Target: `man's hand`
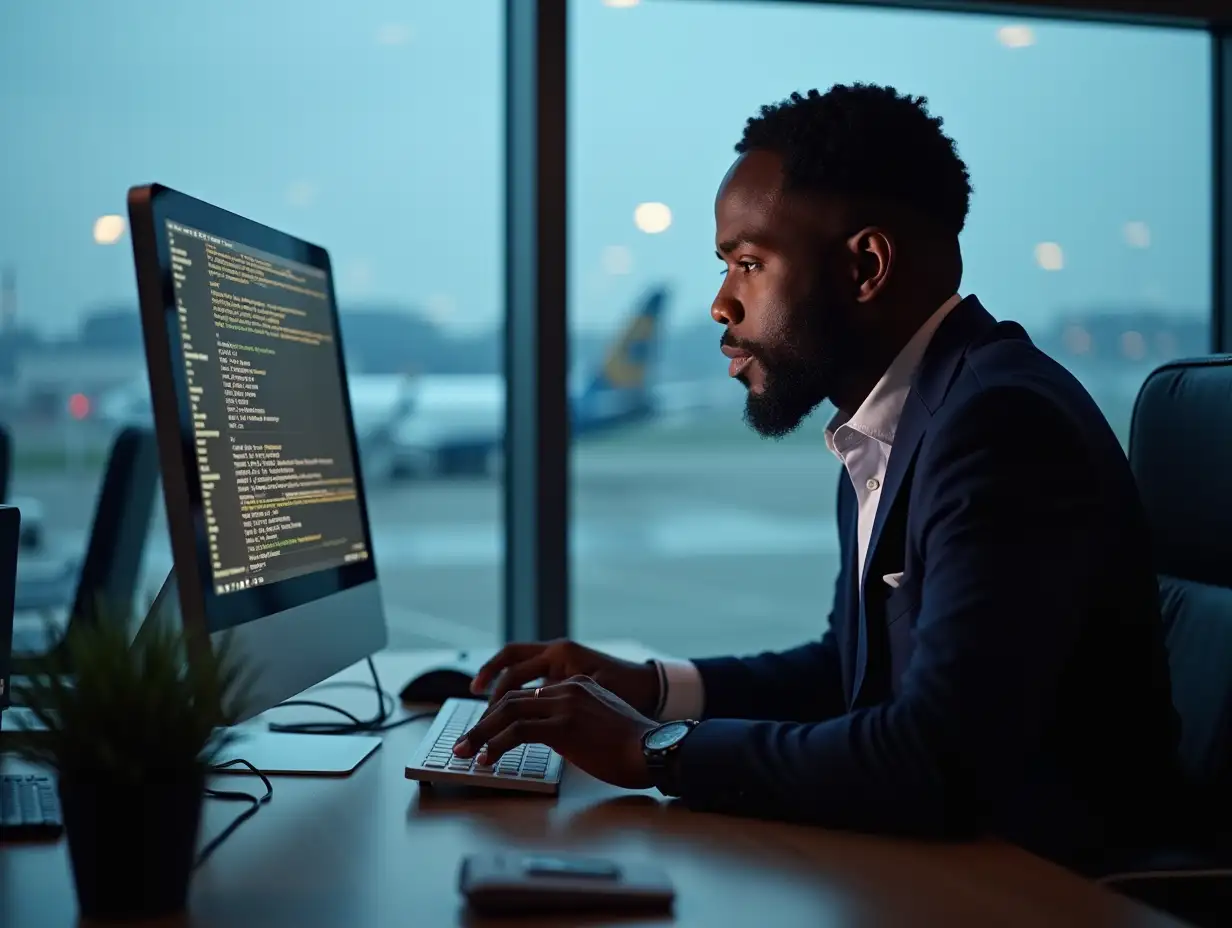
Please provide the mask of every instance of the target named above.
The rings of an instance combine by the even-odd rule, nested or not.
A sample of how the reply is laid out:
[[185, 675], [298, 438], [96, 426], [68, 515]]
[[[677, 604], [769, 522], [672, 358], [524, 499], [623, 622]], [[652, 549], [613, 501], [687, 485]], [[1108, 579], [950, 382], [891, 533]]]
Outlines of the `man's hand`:
[[469, 757], [479, 751], [478, 763], [494, 765], [505, 752], [523, 743], [543, 743], [594, 777], [623, 788], [642, 789], [653, 786], [642, 751], [642, 736], [657, 725], [589, 677], [575, 676], [562, 683], [545, 686], [539, 690], [519, 689], [505, 694], [455, 746], [455, 756]]
[[480, 696], [495, 679], [490, 701], [495, 703], [511, 691], [532, 680], [542, 678], [551, 685], [578, 675], [588, 677], [645, 716], [650, 716], [654, 713], [659, 696], [658, 672], [653, 665], [622, 660], [608, 656], [564, 639], [545, 643], [517, 643], [507, 645], [480, 669], [471, 685], [472, 692]]

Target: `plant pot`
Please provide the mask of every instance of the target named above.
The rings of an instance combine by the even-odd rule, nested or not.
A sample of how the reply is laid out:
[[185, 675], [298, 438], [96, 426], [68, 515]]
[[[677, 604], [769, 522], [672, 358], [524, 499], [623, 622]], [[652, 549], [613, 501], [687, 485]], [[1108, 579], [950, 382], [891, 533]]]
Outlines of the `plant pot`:
[[195, 858], [204, 789], [202, 772], [181, 779], [135, 786], [114, 784], [89, 778], [62, 776], [58, 789], [81, 917], [89, 919], [117, 919], [154, 918], [184, 911]]

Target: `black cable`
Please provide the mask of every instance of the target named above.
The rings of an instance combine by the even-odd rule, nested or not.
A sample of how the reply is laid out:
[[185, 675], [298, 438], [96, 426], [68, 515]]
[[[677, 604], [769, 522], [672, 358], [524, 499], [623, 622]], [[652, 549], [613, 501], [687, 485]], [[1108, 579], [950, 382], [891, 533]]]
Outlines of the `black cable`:
[[[352, 713], [340, 707], [319, 701], [294, 699], [282, 702], [273, 708], [292, 707], [310, 707], [321, 708], [338, 713], [350, 719], [352, 727], [360, 727], [369, 724]], [[284, 732], [301, 729], [305, 725], [316, 725], [323, 724], [334, 726], [342, 723], [298, 723], [289, 725], [278, 723], [270, 723], [270, 730]]]
[[395, 698], [384, 690], [374, 663], [369, 656], [367, 663], [373, 679], [372, 683], [338, 681], [322, 685], [348, 685], [374, 689], [378, 696], [378, 710], [376, 715], [369, 719], [361, 719], [352, 713], [337, 706], [319, 701], [294, 699], [283, 702], [274, 708], [296, 706], [321, 708], [338, 713], [349, 719], [348, 723], [338, 722], [270, 723], [268, 730], [283, 733], [342, 735], [384, 732], [409, 723], [434, 716], [435, 712], [415, 713], [395, 721], [389, 721], [396, 705]]
[[251, 803], [250, 807], [240, 814], [218, 835], [209, 842], [199, 853], [193, 868], [201, 866], [217, 848], [244, 822], [256, 814], [260, 807], [272, 798], [273, 788], [267, 776], [245, 759], [236, 759], [214, 765], [211, 770], [216, 771], [237, 765], [245, 766], [262, 780], [265, 787], [264, 795], [258, 796], [242, 791], [205, 789], [205, 797], [234, 801], [245, 801]]
[[[378, 695], [379, 707], [375, 717], [365, 720], [340, 707], [314, 700], [288, 700], [278, 705], [322, 708], [349, 718], [349, 723], [311, 722], [286, 724], [270, 723], [271, 732], [342, 735], [365, 732], [384, 732], [422, 719], [434, 717], [435, 712], [414, 713], [394, 721], [389, 721], [396, 705], [394, 698], [383, 689], [374, 662], [368, 657], [367, 662], [373, 678], [373, 683], [341, 681], [321, 685], [342, 685], [372, 687]], [[200, 851], [194, 866], [199, 867], [244, 822], [256, 814], [260, 807], [272, 798], [273, 788], [267, 776], [246, 759], [235, 759], [212, 766], [211, 770], [216, 771], [241, 764], [260, 777], [266, 792], [259, 796], [236, 790], [218, 790], [210, 788], [205, 789], [205, 797], [231, 801], [242, 801], [250, 803], [250, 807], [243, 812]]]

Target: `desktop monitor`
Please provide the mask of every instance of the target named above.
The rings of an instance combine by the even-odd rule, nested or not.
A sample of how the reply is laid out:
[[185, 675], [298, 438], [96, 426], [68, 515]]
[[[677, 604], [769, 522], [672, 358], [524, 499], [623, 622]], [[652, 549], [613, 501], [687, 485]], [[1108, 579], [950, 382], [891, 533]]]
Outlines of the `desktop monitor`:
[[128, 201], [145, 346], [174, 568], [164, 592], [173, 599], [191, 647], [230, 632], [234, 652], [257, 673], [243, 718], [258, 714], [385, 647], [387, 637], [353, 422], [329, 257], [326, 250], [160, 185], [131, 188]]

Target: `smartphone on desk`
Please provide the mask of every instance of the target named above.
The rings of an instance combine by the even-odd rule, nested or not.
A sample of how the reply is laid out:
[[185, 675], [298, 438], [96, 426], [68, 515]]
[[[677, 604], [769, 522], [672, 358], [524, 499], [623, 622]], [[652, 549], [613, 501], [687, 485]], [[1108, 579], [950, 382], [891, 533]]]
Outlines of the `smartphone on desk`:
[[459, 876], [459, 888], [469, 905], [480, 914], [520, 914], [556, 911], [666, 911], [672, 909], [675, 893], [669, 877], [662, 868], [652, 863], [629, 864], [569, 854], [536, 853], [517, 851], [499, 851], [472, 855], [463, 859]]

